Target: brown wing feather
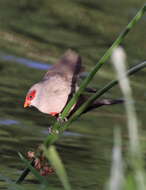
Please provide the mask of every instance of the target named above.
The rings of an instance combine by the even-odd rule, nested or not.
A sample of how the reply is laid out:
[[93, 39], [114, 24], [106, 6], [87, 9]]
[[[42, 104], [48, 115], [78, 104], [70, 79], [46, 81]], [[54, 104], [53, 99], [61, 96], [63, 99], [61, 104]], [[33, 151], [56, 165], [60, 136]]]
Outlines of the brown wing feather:
[[57, 64], [53, 65], [53, 67], [47, 71], [47, 73], [45, 74], [43, 79], [47, 79], [54, 75], [54, 74], [58, 74], [71, 79], [72, 78], [77, 78], [78, 75], [81, 71], [82, 73], [81, 58], [76, 52], [75, 52], [71, 50], [67, 50], [65, 53], [60, 59]]

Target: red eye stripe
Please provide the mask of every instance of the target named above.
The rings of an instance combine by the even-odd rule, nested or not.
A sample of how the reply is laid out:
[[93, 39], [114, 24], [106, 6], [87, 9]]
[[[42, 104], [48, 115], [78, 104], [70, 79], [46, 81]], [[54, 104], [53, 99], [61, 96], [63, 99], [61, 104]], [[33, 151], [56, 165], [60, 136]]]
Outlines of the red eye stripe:
[[26, 99], [30, 101], [31, 100], [35, 97], [36, 93], [36, 90], [31, 91], [27, 96]]

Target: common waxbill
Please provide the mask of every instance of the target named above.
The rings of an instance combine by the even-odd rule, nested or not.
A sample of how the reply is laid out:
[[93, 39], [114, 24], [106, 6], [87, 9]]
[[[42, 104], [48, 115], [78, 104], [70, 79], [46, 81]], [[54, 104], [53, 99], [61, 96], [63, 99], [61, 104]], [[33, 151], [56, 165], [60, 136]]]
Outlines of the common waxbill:
[[[51, 67], [44, 76], [42, 80], [39, 82], [33, 85], [29, 90], [26, 96], [24, 107], [33, 106], [37, 108], [40, 111], [47, 114], [58, 117], [58, 116], [63, 110], [67, 103], [78, 88], [77, 81], [79, 75], [82, 71], [81, 61], [81, 57], [75, 52], [71, 50], [69, 50], [65, 52], [65, 53], [56, 64]], [[115, 100], [106, 99], [102, 100], [97, 100], [92, 103], [83, 113], [85, 113], [100, 106], [107, 105], [118, 104], [123, 102], [123, 100], [119, 99]], [[81, 95], [76, 105], [73, 106], [69, 114], [68, 118], [88, 99], [88, 96], [82, 95]], [[91, 93], [95, 93], [96, 91], [95, 89], [87, 88], [86, 91]]]
[[49, 114], [53, 116], [57, 116], [62, 111], [69, 99], [76, 90], [78, 88], [77, 85], [77, 80], [78, 76], [82, 69], [81, 66], [81, 58], [78, 54], [71, 50], [69, 50], [65, 52], [65, 53], [57, 63], [50, 68], [44, 76], [42, 80], [31, 87], [26, 96], [24, 107], [31, 106], [33, 106], [37, 108], [41, 112]]

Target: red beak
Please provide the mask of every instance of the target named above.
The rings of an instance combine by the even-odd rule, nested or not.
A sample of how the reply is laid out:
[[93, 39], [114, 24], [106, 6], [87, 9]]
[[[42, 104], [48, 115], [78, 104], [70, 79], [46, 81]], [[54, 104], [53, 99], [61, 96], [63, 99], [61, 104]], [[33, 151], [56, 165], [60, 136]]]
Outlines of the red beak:
[[30, 102], [26, 101], [25, 100], [24, 107], [25, 108], [30, 106]]

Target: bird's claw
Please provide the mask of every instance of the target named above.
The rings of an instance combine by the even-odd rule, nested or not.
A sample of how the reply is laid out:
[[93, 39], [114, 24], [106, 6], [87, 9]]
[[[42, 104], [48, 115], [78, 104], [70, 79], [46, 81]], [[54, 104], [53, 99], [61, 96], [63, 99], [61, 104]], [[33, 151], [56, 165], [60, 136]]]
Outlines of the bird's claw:
[[69, 121], [68, 120], [66, 117], [64, 118], [61, 117], [61, 113], [60, 112], [57, 118], [57, 122], [58, 121], [62, 123]]
[[49, 126], [48, 129], [48, 133], [51, 134], [52, 132], [52, 126]]

